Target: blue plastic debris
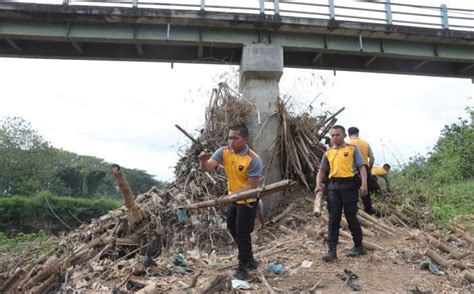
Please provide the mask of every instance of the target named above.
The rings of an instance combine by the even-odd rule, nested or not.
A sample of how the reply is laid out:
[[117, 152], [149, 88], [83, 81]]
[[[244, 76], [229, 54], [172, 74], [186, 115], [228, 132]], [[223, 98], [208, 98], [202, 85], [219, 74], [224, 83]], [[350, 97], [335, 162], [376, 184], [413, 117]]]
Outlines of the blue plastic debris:
[[186, 211], [182, 209], [179, 209], [177, 213], [178, 217], [178, 222], [181, 223], [185, 222], [187, 218]]
[[177, 266], [186, 266], [187, 264], [185, 259], [183, 255], [179, 253], [175, 253], [171, 258], [172, 263]]
[[283, 266], [280, 263], [276, 262], [270, 262], [267, 267], [267, 271], [271, 272], [277, 275], [281, 275], [284, 274], [285, 270]]

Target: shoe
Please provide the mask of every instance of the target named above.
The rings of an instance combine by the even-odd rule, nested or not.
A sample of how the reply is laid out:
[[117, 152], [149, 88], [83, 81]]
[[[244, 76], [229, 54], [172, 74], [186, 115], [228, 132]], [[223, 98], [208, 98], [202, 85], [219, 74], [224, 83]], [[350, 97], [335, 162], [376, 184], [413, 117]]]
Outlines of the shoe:
[[247, 269], [250, 270], [255, 270], [257, 269], [259, 264], [258, 263], [254, 258], [248, 262], [247, 263]]
[[366, 249], [362, 246], [354, 246], [347, 254], [348, 257], [357, 257], [362, 255], [366, 255], [367, 253]]
[[238, 268], [237, 271], [236, 269], [233, 275], [233, 278], [236, 279], [245, 281], [246, 280], [250, 280], [251, 278], [247, 270], [242, 268]]
[[327, 262], [331, 262], [337, 259], [337, 253], [336, 246], [334, 246], [330, 245], [329, 248], [328, 252], [324, 255], [323, 255], [322, 259]]

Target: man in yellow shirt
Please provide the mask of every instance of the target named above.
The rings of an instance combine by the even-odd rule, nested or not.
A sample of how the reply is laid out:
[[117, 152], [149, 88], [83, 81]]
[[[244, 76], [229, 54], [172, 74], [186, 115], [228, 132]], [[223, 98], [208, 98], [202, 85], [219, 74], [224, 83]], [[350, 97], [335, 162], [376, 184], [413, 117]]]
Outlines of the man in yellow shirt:
[[[256, 188], [258, 187], [260, 178], [263, 173], [263, 163], [259, 156], [247, 145], [249, 137], [249, 132], [246, 126], [242, 125], [236, 125], [229, 128], [228, 146], [220, 147], [211, 157], [207, 152], [203, 152], [199, 155], [200, 169], [204, 171], [208, 171], [216, 169], [220, 163], [223, 165], [226, 173], [228, 190], [229, 194]], [[239, 263], [233, 277], [240, 280], [246, 280], [250, 279], [247, 269], [256, 269], [258, 265], [252, 253], [251, 233], [254, 231], [255, 219], [257, 212], [257, 199], [253, 198], [246, 200], [238, 200], [227, 210], [227, 227], [236, 242], [238, 246], [238, 257]]]
[[382, 168], [378, 167], [373, 167], [371, 171], [372, 179], [374, 188], [374, 192], [378, 192], [381, 191], [380, 187], [378, 184], [378, 178], [380, 177], [384, 179], [386, 186], [387, 193], [388, 192], [390, 192], [390, 187], [388, 178], [388, 174], [391, 168], [392, 167], [388, 164], [384, 164]]
[[[364, 161], [366, 165], [367, 173], [368, 180], [372, 179], [370, 173], [372, 168], [375, 161], [374, 155], [372, 150], [368, 142], [360, 138], [359, 137], [359, 129], [356, 127], [349, 127], [348, 132], [350, 139], [348, 142], [349, 144], [354, 145], [361, 151]], [[374, 214], [375, 212], [372, 206], [372, 202], [370, 197], [370, 193], [366, 196], [361, 198], [364, 206], [364, 211], [369, 214]], [[368, 184], [369, 186], [369, 191], [371, 191], [371, 184], [370, 180]]]
[[331, 128], [330, 133], [332, 146], [323, 156], [316, 179], [316, 193], [323, 190], [323, 186], [322, 181], [325, 174], [329, 169], [329, 177], [328, 194], [327, 198], [329, 215], [328, 232], [328, 238], [329, 248], [328, 253], [323, 256], [323, 260], [329, 262], [337, 259], [337, 247], [339, 235], [340, 223], [343, 209], [353, 238], [354, 246], [346, 256], [356, 257], [367, 253], [362, 243], [363, 234], [357, 218], [357, 204], [360, 194], [364, 196], [368, 194], [367, 179], [367, 172], [363, 158], [359, 149], [352, 145], [346, 144], [344, 140], [346, 136], [344, 127], [337, 125]]

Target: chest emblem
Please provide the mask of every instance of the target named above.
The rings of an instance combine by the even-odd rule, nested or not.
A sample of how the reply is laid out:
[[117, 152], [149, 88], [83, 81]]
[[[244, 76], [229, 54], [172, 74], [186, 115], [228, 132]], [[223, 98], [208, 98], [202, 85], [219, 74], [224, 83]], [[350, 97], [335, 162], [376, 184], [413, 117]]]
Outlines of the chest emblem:
[[238, 168], [239, 171], [243, 171], [244, 167], [245, 166], [239, 165]]
[[342, 153], [344, 154], [344, 157], [346, 157], [350, 154], [347, 152]]

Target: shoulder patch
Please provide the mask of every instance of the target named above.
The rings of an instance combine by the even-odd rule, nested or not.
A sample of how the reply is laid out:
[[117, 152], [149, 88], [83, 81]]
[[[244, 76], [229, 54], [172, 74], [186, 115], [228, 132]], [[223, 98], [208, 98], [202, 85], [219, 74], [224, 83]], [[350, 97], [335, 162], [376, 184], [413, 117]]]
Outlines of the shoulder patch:
[[256, 158], [260, 157], [259, 156], [256, 152], [250, 149], [249, 149], [247, 153], [247, 155], [248, 155], [252, 158], [258, 157]]

